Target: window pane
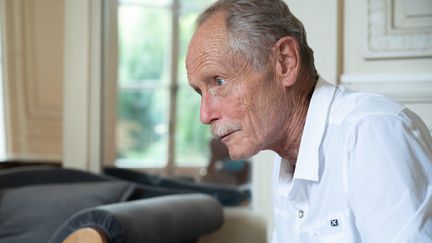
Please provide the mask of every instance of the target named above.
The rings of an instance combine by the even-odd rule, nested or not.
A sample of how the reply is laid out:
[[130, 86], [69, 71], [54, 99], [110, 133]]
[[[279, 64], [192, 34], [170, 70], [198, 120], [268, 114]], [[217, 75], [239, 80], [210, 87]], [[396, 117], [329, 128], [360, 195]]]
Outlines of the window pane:
[[185, 65], [185, 60], [189, 42], [193, 34], [194, 30], [194, 23], [198, 15], [198, 12], [187, 12], [180, 15], [179, 20], [179, 59], [177, 64], [178, 70], [178, 78], [179, 84], [184, 86], [188, 85], [187, 76]]
[[177, 124], [176, 145], [176, 164], [180, 166], [205, 166], [208, 164], [209, 156], [209, 145], [210, 135], [209, 128], [200, 123], [199, 114], [200, 97], [189, 87], [184, 86], [179, 89], [178, 98], [178, 112], [176, 126]]
[[120, 0], [118, 1], [122, 4], [135, 4], [148, 7], [148, 6], [153, 7], [168, 7], [172, 6], [172, 0], [133, 0]]
[[168, 104], [169, 98], [168, 91], [170, 55], [169, 48], [171, 36], [170, 32], [171, 16], [168, 8], [153, 7], [144, 1], [129, 1], [119, 4], [118, 13], [119, 65], [117, 121], [117, 158], [116, 165], [124, 167], [164, 167], [167, 161], [168, 121]]
[[[118, 11], [119, 57], [119, 64], [118, 133], [118, 165], [143, 167], [152, 166], [162, 166], [166, 164], [168, 135], [169, 95], [171, 29], [173, 9], [167, 6], [172, 4], [171, 0], [167, 0], [160, 4], [145, 0], [121, 0]], [[176, 165], [187, 166], [205, 166], [208, 162], [208, 143], [210, 135], [207, 127], [201, 124], [199, 120], [199, 106], [200, 98], [187, 84], [187, 77], [184, 62], [188, 44], [194, 29], [194, 23], [199, 11], [212, 2], [201, 0], [179, 0], [180, 6], [179, 29], [179, 53], [177, 62], [179, 87], [177, 97], [177, 106], [175, 144], [176, 152], [174, 156]], [[164, 94], [158, 96], [154, 92]]]
[[121, 89], [118, 96], [118, 107], [117, 136], [117, 149], [119, 161], [118, 166], [125, 166], [156, 167], [165, 165], [167, 157], [167, 136], [168, 132], [167, 119], [167, 108], [168, 93], [165, 89], [142, 91], [137, 91]]
[[119, 6], [118, 14], [119, 54], [119, 84], [153, 83], [168, 82], [169, 74], [169, 48], [167, 48], [170, 44], [170, 14], [167, 9], [157, 8], [150, 8], [137, 5], [127, 4]]
[[180, 11], [181, 13], [185, 13], [189, 12], [198, 13], [208, 6], [210, 6], [216, 0], [180, 0], [181, 4], [181, 8]]
[[[202, 8], [206, 5], [210, 4], [210, 1], [182, 1], [189, 4], [189, 8], [184, 8], [179, 20], [179, 42], [178, 80], [180, 85], [177, 102], [176, 140], [176, 164], [180, 166], [207, 166], [209, 158], [209, 145], [210, 135], [208, 126], [201, 124], [199, 118], [200, 96], [188, 86], [186, 71], [184, 63], [189, 42], [194, 30], [194, 22], [197, 17], [201, 7]], [[189, 11], [184, 10], [189, 9]]]

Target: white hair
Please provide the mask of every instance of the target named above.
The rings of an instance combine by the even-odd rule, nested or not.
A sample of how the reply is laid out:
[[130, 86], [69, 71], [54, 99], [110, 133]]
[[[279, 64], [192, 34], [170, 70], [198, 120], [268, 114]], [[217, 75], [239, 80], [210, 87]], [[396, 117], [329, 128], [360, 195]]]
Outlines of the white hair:
[[205, 10], [199, 16], [196, 22], [198, 27], [216, 12], [221, 10], [225, 12], [225, 23], [228, 33], [229, 44], [232, 49], [246, 57], [251, 64], [257, 69], [261, 69], [267, 65], [270, 51], [274, 43], [284, 36], [290, 36], [296, 39], [300, 47], [300, 55], [302, 67], [315, 77], [318, 77], [314, 62], [313, 52], [307, 43], [305, 30], [303, 25], [290, 11], [286, 3], [281, 0], [219, 0]]

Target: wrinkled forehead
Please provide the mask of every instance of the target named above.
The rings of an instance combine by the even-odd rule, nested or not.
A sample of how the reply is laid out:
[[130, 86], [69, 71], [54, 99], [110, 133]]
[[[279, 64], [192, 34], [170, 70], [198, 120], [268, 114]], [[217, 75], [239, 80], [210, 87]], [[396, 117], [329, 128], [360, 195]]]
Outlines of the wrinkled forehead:
[[223, 55], [227, 54], [228, 46], [227, 36], [227, 32], [225, 26], [225, 19], [223, 13], [216, 13], [211, 16], [198, 27], [193, 36], [190, 42], [186, 58], [186, 68], [189, 70], [195, 63], [204, 58], [209, 57], [213, 55]]

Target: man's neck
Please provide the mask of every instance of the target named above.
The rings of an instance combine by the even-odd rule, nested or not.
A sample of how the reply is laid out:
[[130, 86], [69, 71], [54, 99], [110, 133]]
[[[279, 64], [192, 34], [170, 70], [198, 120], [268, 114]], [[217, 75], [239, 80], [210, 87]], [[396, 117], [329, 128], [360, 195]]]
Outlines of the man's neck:
[[284, 140], [284, 144], [281, 148], [281, 151], [276, 151], [281, 157], [289, 161], [295, 166], [297, 159], [298, 155], [302, 136], [305, 125], [307, 114], [312, 96], [316, 83], [316, 81], [301, 80], [301, 82], [308, 83], [310, 84], [306, 85], [295, 91], [291, 91], [297, 95], [294, 95], [289, 104], [292, 108], [288, 122], [287, 131]]

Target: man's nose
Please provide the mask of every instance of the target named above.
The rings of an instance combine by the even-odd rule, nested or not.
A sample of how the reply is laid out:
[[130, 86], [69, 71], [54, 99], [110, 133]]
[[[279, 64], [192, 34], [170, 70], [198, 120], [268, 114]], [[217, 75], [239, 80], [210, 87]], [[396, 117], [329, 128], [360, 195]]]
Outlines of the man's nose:
[[215, 99], [210, 95], [203, 95], [201, 100], [200, 115], [200, 119], [203, 124], [209, 124], [214, 121], [220, 118], [220, 114], [218, 105], [216, 103]]

